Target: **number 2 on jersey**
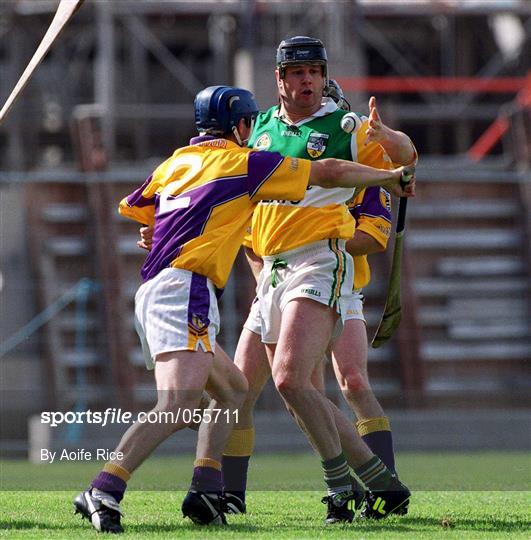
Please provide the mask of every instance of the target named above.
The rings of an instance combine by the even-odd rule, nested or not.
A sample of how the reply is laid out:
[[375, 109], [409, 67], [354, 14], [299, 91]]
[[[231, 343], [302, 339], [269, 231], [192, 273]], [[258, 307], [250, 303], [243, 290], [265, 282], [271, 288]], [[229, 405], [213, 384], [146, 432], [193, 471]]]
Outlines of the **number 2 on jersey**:
[[161, 191], [160, 196], [159, 215], [165, 214], [180, 208], [187, 208], [190, 204], [190, 197], [184, 195], [175, 197], [175, 194], [184, 188], [187, 182], [201, 170], [202, 166], [202, 157], [198, 155], [183, 155], [176, 158], [168, 170], [164, 180], [171, 178], [179, 168], [187, 168], [185, 173], [177, 180], [171, 182]]

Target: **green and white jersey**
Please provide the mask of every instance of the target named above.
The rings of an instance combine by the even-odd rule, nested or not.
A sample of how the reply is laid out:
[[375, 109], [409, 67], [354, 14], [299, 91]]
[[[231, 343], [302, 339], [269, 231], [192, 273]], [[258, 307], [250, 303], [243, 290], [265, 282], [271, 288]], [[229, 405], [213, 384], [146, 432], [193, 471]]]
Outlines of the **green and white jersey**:
[[[297, 157], [312, 160], [327, 158], [338, 158], [357, 162], [374, 167], [388, 169], [392, 164], [381, 146], [375, 143], [364, 144], [368, 118], [363, 117], [360, 129], [353, 135], [345, 133], [340, 126], [340, 121], [346, 112], [338, 109], [332, 100], [324, 99], [321, 108], [313, 115], [295, 124], [290, 123], [279, 116], [279, 107], [274, 107], [258, 116], [249, 144], [255, 149], [278, 152], [285, 156]], [[252, 247], [258, 256], [271, 255], [293, 249], [315, 241], [331, 238], [350, 239], [354, 233], [355, 223], [345, 204], [353, 196], [354, 190], [350, 188], [325, 189], [318, 186], [309, 186], [303, 201], [262, 201], [254, 211], [252, 226]]]

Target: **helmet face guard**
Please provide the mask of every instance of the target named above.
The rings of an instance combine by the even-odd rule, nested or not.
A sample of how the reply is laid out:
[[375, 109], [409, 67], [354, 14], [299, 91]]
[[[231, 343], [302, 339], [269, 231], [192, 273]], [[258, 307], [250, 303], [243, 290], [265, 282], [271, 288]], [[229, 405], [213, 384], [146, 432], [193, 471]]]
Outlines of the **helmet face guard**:
[[343, 92], [339, 84], [334, 79], [330, 79], [323, 93], [323, 97], [329, 97], [335, 102], [339, 109], [347, 111], [351, 110], [350, 104], [345, 97]]
[[320, 64], [323, 68], [323, 76], [327, 81], [327, 63], [328, 63], [326, 51], [322, 42], [318, 39], [305, 36], [296, 36], [282, 41], [277, 49], [276, 58], [276, 65], [280, 74], [280, 78], [284, 78], [285, 74], [285, 68], [290, 65], [309, 64]]
[[247, 125], [251, 126], [259, 111], [258, 107], [251, 92], [241, 88], [226, 86], [212, 86], [206, 88], [197, 94], [194, 103], [195, 121], [198, 131], [214, 135], [221, 135], [233, 133], [233, 128], [237, 127], [242, 118], [246, 120]]

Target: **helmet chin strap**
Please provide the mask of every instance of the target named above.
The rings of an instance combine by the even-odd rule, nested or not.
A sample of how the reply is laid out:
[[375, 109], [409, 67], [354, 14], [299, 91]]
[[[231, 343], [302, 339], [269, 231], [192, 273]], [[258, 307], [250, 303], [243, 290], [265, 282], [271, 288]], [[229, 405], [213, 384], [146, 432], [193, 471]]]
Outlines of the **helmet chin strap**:
[[232, 128], [232, 132], [237, 141], [239, 145], [239, 146], [243, 147], [245, 142], [246, 145], [247, 141], [243, 141], [242, 140], [239, 134], [238, 130], [236, 126], [233, 126]]
[[235, 126], [232, 127], [232, 132], [238, 143], [240, 147], [246, 147], [253, 131], [255, 122], [255, 118], [252, 118], [251, 121], [250, 126], [249, 133], [247, 138], [242, 140], [239, 133], [238, 128]]

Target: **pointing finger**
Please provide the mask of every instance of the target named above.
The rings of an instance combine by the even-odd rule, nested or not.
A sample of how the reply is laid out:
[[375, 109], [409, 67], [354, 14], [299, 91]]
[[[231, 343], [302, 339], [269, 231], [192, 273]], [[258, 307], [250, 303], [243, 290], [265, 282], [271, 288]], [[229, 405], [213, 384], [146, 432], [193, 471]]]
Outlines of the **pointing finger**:
[[377, 110], [376, 99], [374, 96], [372, 96], [369, 103], [370, 105], [370, 118], [374, 120], [374, 121], [381, 122], [379, 114]]

